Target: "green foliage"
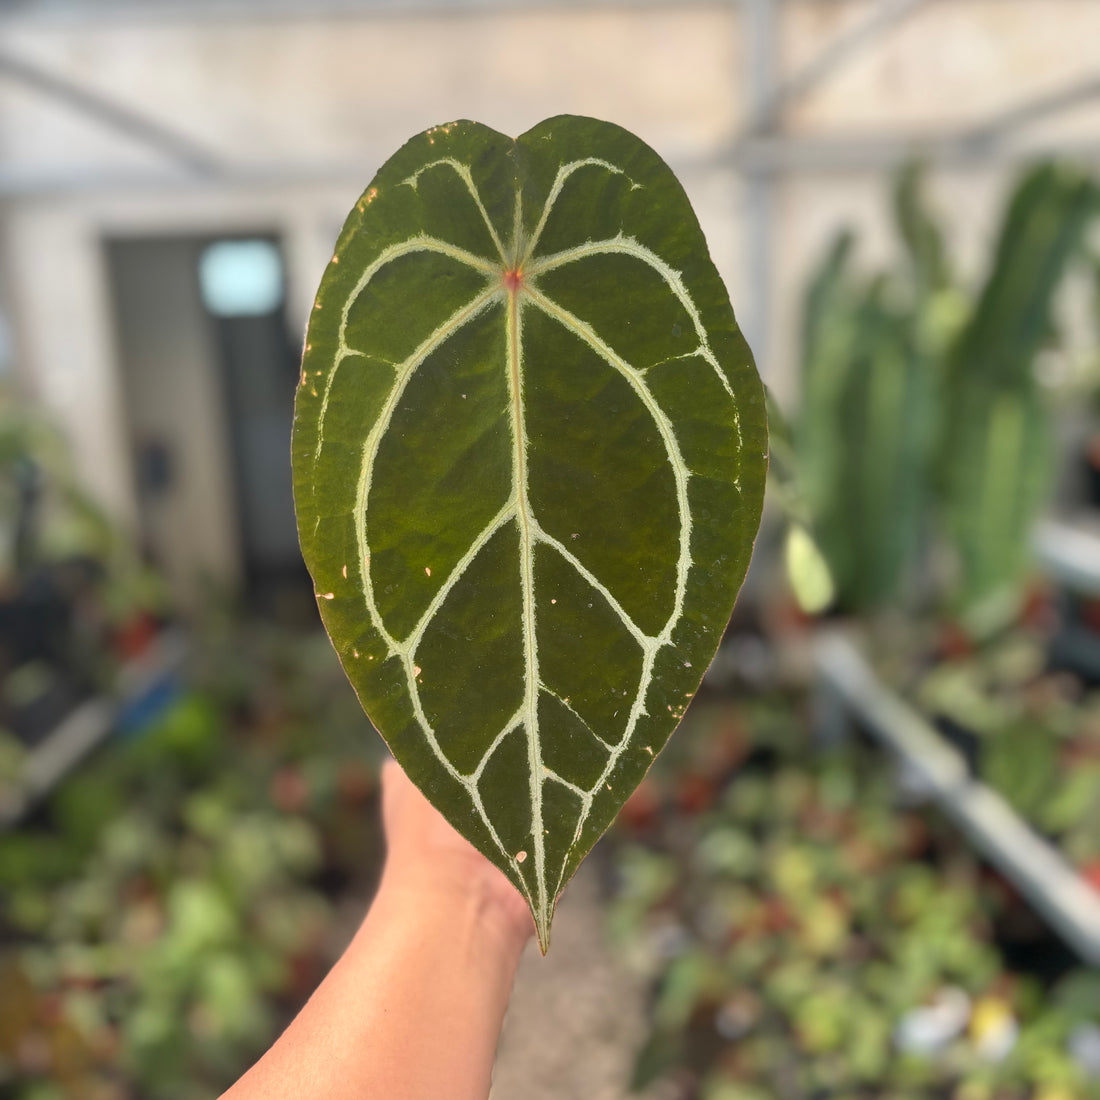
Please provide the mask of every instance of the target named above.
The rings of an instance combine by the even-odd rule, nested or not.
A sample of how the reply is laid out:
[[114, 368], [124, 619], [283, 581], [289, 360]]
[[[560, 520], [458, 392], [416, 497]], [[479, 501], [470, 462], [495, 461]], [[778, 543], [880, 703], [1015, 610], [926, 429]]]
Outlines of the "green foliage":
[[[876, 754], [853, 743], [815, 752], [806, 742], [805, 715], [798, 699], [777, 697], [719, 714], [694, 709], [688, 714], [698, 739], [737, 725], [756, 749], [715, 804], [687, 829], [669, 806], [643, 847], [626, 841], [616, 855], [618, 889], [609, 924], [628, 959], [655, 975], [650, 1038], [638, 1056], [636, 1087], [673, 1070], [686, 1095], [771, 1097], [796, 1100], [809, 1096], [885, 1097], [994, 1096], [1002, 1100], [1029, 1100], [1056, 1083], [1075, 1099], [1100, 1095], [1066, 1045], [1075, 1027], [1096, 1019], [1096, 974], [1078, 970], [1044, 993], [1033, 979], [1010, 969], [992, 942], [991, 916], [999, 903], [984, 884], [983, 869], [958, 841], [918, 815], [898, 810], [891, 782]], [[953, 1031], [923, 1049], [906, 1038], [913, 1016], [944, 995], [962, 1000], [965, 1010]], [[1019, 1029], [1016, 1041], [999, 1059], [988, 1054], [994, 1031], [1007, 1025]]]
[[857, 611], [915, 602], [923, 596], [930, 548], [937, 535], [946, 538], [957, 560], [957, 575], [942, 594], [949, 606], [970, 616], [975, 627], [1014, 602], [1027, 560], [1027, 539], [1051, 475], [1049, 411], [1034, 372], [1036, 357], [1056, 336], [1054, 300], [1068, 268], [1081, 252], [1087, 224], [1097, 210], [1096, 186], [1084, 173], [1062, 165], [1043, 164], [1025, 173], [1010, 195], [984, 282], [970, 301], [958, 286], [941, 229], [922, 199], [919, 171], [914, 165], [900, 174], [893, 205], [905, 259], [896, 271], [866, 279], [852, 268], [852, 235], [839, 236], [808, 286], [803, 311], [803, 399], [793, 433], [797, 472], [815, 535], [835, 576], [840, 604]]
[[920, 348], [908, 316], [896, 300], [895, 288], [881, 281], [857, 292], [847, 268], [847, 249], [837, 248], [810, 294], [809, 315], [823, 308], [832, 314], [808, 329], [803, 411], [796, 440], [815, 532], [835, 576], [838, 591], [847, 606], [862, 609], [888, 603], [911, 574], [922, 535], [928, 480], [927, 466], [934, 430], [935, 376]]
[[946, 361], [944, 427], [937, 460], [945, 523], [960, 556], [962, 600], [972, 604], [995, 597], [1020, 577], [1026, 563], [1029, 533], [1050, 481], [1052, 459], [1049, 414], [1034, 371], [1036, 355], [1055, 338], [1054, 298], [1070, 262], [1081, 254], [1087, 226], [1097, 211], [1097, 189], [1087, 174], [1063, 165], [1043, 164], [1026, 173], [1013, 192], [1002, 225], [986, 281]]
[[[342, 674], [323, 635], [297, 640], [264, 625], [251, 630], [223, 623], [201, 634], [191, 684], [140, 738], [112, 743], [59, 789], [45, 808], [46, 825], [0, 836], [0, 1094], [18, 1100], [39, 1096], [145, 1096], [184, 1100], [215, 1095], [240, 1075], [317, 983], [326, 962], [324, 947], [331, 924], [330, 902], [316, 884], [321, 874], [331, 883], [375, 873], [380, 839], [364, 828], [365, 802], [375, 789], [373, 764], [363, 756], [364, 717], [352, 698], [345, 706]], [[323, 750], [317, 745], [317, 727], [327, 731]]]
[[925, 713], [967, 730], [975, 739], [979, 775], [1039, 831], [1060, 847], [1070, 862], [1085, 869], [1100, 858], [1100, 693], [1071, 672], [1046, 670], [1048, 638], [1037, 631], [1020, 628], [988, 641], [969, 656], [937, 664], [918, 674], [908, 691]]
[[0, 385], [0, 583], [7, 589], [17, 588], [22, 575], [35, 568], [80, 559], [97, 562], [103, 569], [102, 595], [108, 612], [116, 619], [164, 602], [163, 586], [151, 572], [142, 566], [131, 542], [81, 487], [66, 441], [48, 420], [22, 400], [6, 385]]
[[470, 121], [437, 127], [412, 139], [383, 166], [348, 218], [313, 306], [297, 400], [293, 450], [296, 504], [303, 551], [332, 641], [368, 714], [408, 774], [458, 829], [505, 872], [528, 899], [544, 951], [557, 894], [647, 770], [677, 722], [715, 651], [746, 569], [759, 520], [766, 460], [765, 408], [759, 380], [686, 195], [668, 167], [636, 137], [608, 123], [562, 115], [513, 140]]
[[893, 209], [898, 232], [908, 256], [914, 292], [919, 300], [929, 301], [935, 295], [950, 291], [955, 284], [955, 279], [943, 234], [938, 222], [926, 206], [922, 187], [923, 175], [921, 167], [917, 162], [910, 162], [899, 173], [893, 193]]

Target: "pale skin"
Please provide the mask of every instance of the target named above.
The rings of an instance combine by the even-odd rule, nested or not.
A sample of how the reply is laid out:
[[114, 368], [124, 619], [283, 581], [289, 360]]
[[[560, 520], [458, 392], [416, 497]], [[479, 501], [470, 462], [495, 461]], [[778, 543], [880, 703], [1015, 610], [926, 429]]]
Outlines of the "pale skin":
[[224, 1095], [221, 1100], [359, 1100], [376, 1097], [391, 1100], [485, 1100], [489, 1091], [494, 1055], [519, 958], [534, 928], [526, 903], [504, 875], [449, 825], [391, 760], [382, 771], [382, 812], [388, 852], [378, 892], [354, 939], [297, 1017], [264, 1056]]

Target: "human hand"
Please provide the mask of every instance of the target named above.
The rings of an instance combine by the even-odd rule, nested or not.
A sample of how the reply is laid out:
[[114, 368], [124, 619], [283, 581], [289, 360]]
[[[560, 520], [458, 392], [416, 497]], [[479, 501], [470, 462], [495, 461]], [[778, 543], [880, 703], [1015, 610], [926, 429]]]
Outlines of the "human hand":
[[521, 947], [533, 933], [534, 925], [525, 900], [504, 873], [456, 831], [407, 777], [392, 758], [382, 766], [382, 813], [387, 849], [383, 888], [416, 894], [416, 904], [443, 905], [461, 913], [471, 907], [475, 919], [486, 922], [492, 932], [512, 946]]
[[313, 996], [275, 1044], [221, 1100], [357, 1100], [363, 1096], [400, 1097], [404, 1100], [483, 1100], [489, 1092], [494, 1055], [520, 955], [534, 928], [525, 902], [503, 873], [454, 830], [392, 760], [382, 768], [382, 811], [388, 851], [380, 887], [358, 932]]

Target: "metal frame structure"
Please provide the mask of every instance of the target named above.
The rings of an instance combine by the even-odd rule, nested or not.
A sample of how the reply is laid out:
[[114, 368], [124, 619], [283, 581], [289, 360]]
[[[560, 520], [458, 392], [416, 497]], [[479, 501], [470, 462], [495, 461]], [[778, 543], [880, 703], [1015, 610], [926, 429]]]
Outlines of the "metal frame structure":
[[826, 634], [818, 639], [815, 656], [819, 679], [819, 715], [829, 727], [820, 732], [834, 739], [851, 718], [910, 768], [929, 797], [936, 802], [978, 850], [1012, 882], [1061, 937], [1088, 964], [1100, 967], [1100, 898], [1063, 856], [1016, 813], [996, 791], [971, 776], [962, 757], [921, 715], [881, 683], [855, 644], [841, 634]]
[[[1100, 157], [1100, 142], [1073, 149], [1046, 150], [1007, 148], [1006, 140], [1026, 126], [1100, 96], [1100, 73], [1024, 99], [989, 117], [939, 134], [806, 137], [784, 133], [784, 112], [928, 4], [928, 0], [878, 0], [860, 22], [829, 40], [799, 70], [784, 76], [780, 70], [780, 12], [785, 0], [720, 0], [720, 5], [741, 9], [744, 32], [743, 67], [747, 108], [744, 125], [714, 161], [692, 167], [729, 167], [744, 183], [744, 271], [748, 296], [742, 307], [743, 325], [759, 362], [768, 362], [774, 244], [775, 183], [782, 175], [804, 171], [886, 170], [913, 156], [948, 165], [986, 164], [1063, 151], [1089, 160]], [[0, 170], [0, 197], [15, 198], [124, 188], [132, 190], [314, 183], [362, 179], [364, 166], [357, 163], [318, 164], [283, 160], [246, 168], [187, 134], [129, 104], [123, 104], [80, 82], [0, 48], [0, 79], [14, 81], [151, 150], [165, 161], [166, 171], [27, 174]], [[424, 0], [409, 4], [391, 0], [332, 0], [317, 6], [288, 0], [260, 7], [251, 4], [117, 7], [112, 16], [149, 19], [273, 18], [484, 14], [591, 6], [564, 0]], [[669, 7], [674, 0], [601, 0], [604, 7]], [[111, 9], [98, 5], [87, 13], [96, 18], [112, 17]]]
[[[953, 131], [936, 134], [814, 138], [785, 136], [782, 119], [784, 109], [799, 101], [917, 11], [930, 6], [929, 0], [878, 0], [863, 21], [826, 42], [811, 60], [789, 76], [779, 74], [779, 13], [784, 4], [796, 0], [726, 0], [715, 5], [742, 10], [746, 29], [743, 62], [748, 106], [746, 121], [718, 160], [749, 174], [768, 174], [807, 168], [881, 168], [916, 154], [953, 161], [997, 160], [999, 146], [1018, 129], [1100, 97], [1100, 73], [1023, 99], [1005, 109]], [[330, 179], [358, 168], [354, 165], [320, 165], [286, 160], [245, 170], [200, 141], [129, 104], [123, 104], [81, 82], [0, 48], [0, 78], [18, 83], [159, 154], [176, 170], [211, 183]], [[338, 14], [380, 16], [470, 13], [586, 7], [566, 0], [515, 2], [466, 0], [401, 6], [383, 0], [367, 4], [338, 4]], [[32, 186], [52, 191], [81, 189], [96, 179], [63, 173], [48, 179], [20, 181], [0, 171], [0, 191], [29, 192]], [[603, 0], [602, 6], [624, 8], [676, 6], [674, 0]], [[173, 179], [160, 176], [155, 179], [132, 175], [114, 177], [115, 182], [171, 184]], [[311, 11], [293, 3], [265, 8], [267, 18], [284, 13]], [[1079, 151], [1100, 157], [1099, 141]], [[259, 15], [261, 10], [242, 5], [238, 12]]]

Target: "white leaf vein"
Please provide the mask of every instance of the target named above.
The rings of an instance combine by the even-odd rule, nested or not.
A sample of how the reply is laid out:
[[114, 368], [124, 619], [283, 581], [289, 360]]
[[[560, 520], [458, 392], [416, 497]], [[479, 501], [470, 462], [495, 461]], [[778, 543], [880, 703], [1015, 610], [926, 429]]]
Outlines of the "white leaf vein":
[[342, 306], [337, 338], [337, 352], [331, 369], [325, 381], [318, 418], [318, 434], [314, 454], [314, 463], [319, 457], [323, 446], [325, 421], [331, 393], [338, 371], [348, 356], [368, 354], [350, 347], [347, 342], [347, 329], [350, 312], [359, 296], [382, 269], [403, 256], [420, 252], [434, 253], [446, 256], [495, 278], [499, 271], [492, 262], [446, 241], [426, 235], [420, 235], [387, 247], [366, 267]]
[[594, 256], [613, 254], [626, 255], [647, 265], [658, 274], [673, 293], [690, 318], [699, 345], [695, 353], [708, 364], [731, 400], [734, 424], [739, 451], [742, 443], [740, 417], [735, 395], [729, 380], [710, 346], [708, 335], [697, 306], [684, 284], [681, 272], [677, 271], [658, 254], [635, 238], [620, 233], [616, 237], [598, 241], [592, 241], [531, 261], [527, 270], [532, 278], [566, 264]]
[[526, 246], [523, 262], [526, 268], [536, 249], [551, 212], [557, 201], [567, 180], [579, 169], [588, 166], [600, 166], [613, 174], [626, 175], [621, 167], [601, 158], [587, 157], [569, 162], [559, 167], [537, 224]]
[[[548, 925], [551, 899], [547, 896], [541, 774], [543, 765], [537, 713], [538, 687], [540, 681], [534, 582], [534, 516], [528, 496], [527, 455], [528, 445], [524, 412], [522, 341], [522, 308], [520, 296], [514, 292], [508, 296], [508, 319], [506, 327], [506, 345], [508, 385], [512, 409], [511, 426], [513, 441], [513, 493], [517, 504], [516, 516], [519, 535], [519, 561], [524, 669], [524, 707], [528, 749], [529, 785], [536, 884], [540, 919]], [[516, 217], [517, 232], [521, 221], [519, 204], [517, 200]]]
[[496, 248], [502, 264], [507, 262], [503, 244], [488, 214], [479, 191], [473, 180], [470, 167], [454, 158], [440, 158], [423, 165], [409, 177], [402, 182], [416, 190], [420, 176], [425, 172], [436, 167], [445, 166], [450, 168], [458, 175], [473, 199]]
[[597, 742], [605, 751], [609, 751], [612, 746], [599, 734], [589, 724], [572, 705], [569, 700], [544, 683], [540, 683], [540, 690], [545, 694], [553, 698], [572, 714], [583, 727]]
[[580, 797], [583, 805], [591, 799], [591, 793], [585, 789], [562, 776], [552, 769], [544, 765], [543, 770], [543, 779], [555, 782]]
[[[590, 789], [590, 800], [582, 807], [573, 844], [577, 843], [591, 812], [592, 800], [601, 788], [606, 786], [622, 755], [629, 746], [638, 721], [646, 714], [645, 701], [652, 680], [654, 663], [659, 649], [670, 642], [672, 633], [682, 615], [687, 579], [690, 569], [690, 541], [692, 525], [686, 484], [691, 473], [682, 457], [672, 424], [651, 393], [641, 372], [627, 362], [596, 334], [592, 327], [533, 287], [528, 287], [528, 297], [535, 305], [578, 337], [627, 380], [649, 412], [660, 433], [674, 477], [680, 523], [679, 546], [673, 608], [661, 632], [644, 647], [639, 681], [622, 739], [610, 752], [600, 776]], [[563, 877], [568, 857], [560, 871]]]
[[374, 465], [380, 444], [402, 395], [418, 367], [449, 338], [501, 296], [500, 288], [490, 287], [458, 309], [425, 339], [409, 357], [396, 368], [393, 384], [382, 407], [363, 444], [355, 509], [358, 559], [358, 566], [368, 612], [372, 623], [386, 642], [391, 656], [401, 653], [402, 648], [385, 627], [375, 599], [369, 566], [369, 551], [366, 527], [367, 499], [372, 481]]
[[532, 527], [536, 540], [552, 548], [604, 598], [643, 651], [657, 643], [657, 637], [648, 635], [642, 630], [605, 585], [594, 575], [566, 545], [543, 529], [536, 520], [532, 520]]

